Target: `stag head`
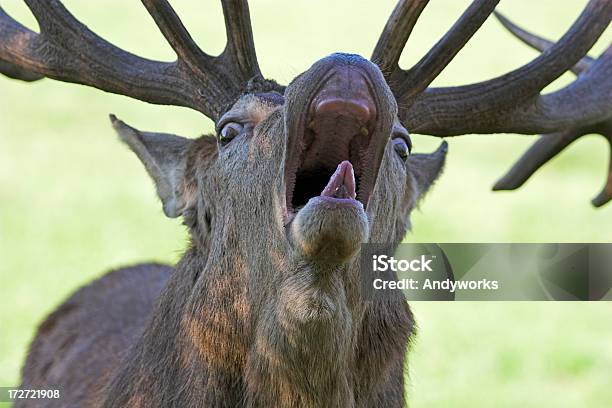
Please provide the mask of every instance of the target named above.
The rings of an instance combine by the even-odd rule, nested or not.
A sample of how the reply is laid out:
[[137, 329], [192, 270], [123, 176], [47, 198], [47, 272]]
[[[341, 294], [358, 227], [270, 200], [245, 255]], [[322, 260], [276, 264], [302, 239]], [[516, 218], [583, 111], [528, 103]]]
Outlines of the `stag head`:
[[[272, 81], [252, 81], [246, 84], [246, 91], [216, 120], [217, 133], [194, 140], [172, 135], [141, 132], [112, 117], [113, 124], [121, 137], [139, 157], [154, 180], [166, 214], [171, 217], [183, 216], [194, 242], [176, 269], [177, 276], [191, 276], [186, 310], [202, 310], [205, 301], [206, 312], [182, 314], [180, 332], [199, 346], [214, 365], [228, 371], [227, 362], [249, 355], [247, 387], [249, 396], [264, 406], [275, 406], [280, 399], [284, 406], [321, 406], [332, 400], [331, 406], [351, 406], [356, 380], [351, 379], [356, 349], [349, 346], [360, 333], [367, 314], [357, 259], [361, 244], [367, 241], [400, 243], [409, 225], [408, 214], [441, 172], [446, 153], [446, 142], [433, 154], [411, 154], [410, 136], [397, 117], [397, 103], [378, 66], [361, 57], [347, 54], [334, 54], [319, 61], [281, 91]], [[412, 329], [412, 319], [400, 294], [395, 294], [384, 301], [393, 303], [394, 314], [385, 322], [397, 330], [397, 343], [385, 350], [400, 359]], [[238, 346], [245, 340], [219, 329], [217, 313], [231, 321], [231, 333], [252, 333], [254, 345], [249, 353]], [[393, 392], [393, 399], [404, 393], [401, 387]], [[128, 381], [116, 381], [117, 391]], [[231, 304], [214, 313], [216, 306]]]
[[195, 140], [167, 134], [140, 132], [112, 116], [112, 122], [121, 137], [138, 156], [155, 182], [166, 215], [170, 217], [184, 216], [196, 243], [228, 246], [228, 226], [235, 226], [240, 240], [257, 241], [262, 237], [275, 242], [275, 251], [285, 257], [292, 253], [304, 260], [320, 263], [343, 263], [353, 258], [362, 243], [371, 240], [401, 240], [408, 226], [408, 213], [441, 172], [446, 152], [446, 143], [433, 154], [411, 154], [412, 144], [408, 132], [397, 117], [397, 103], [379, 68], [361, 57], [347, 54], [334, 54], [319, 61], [295, 79], [284, 91], [272, 82], [248, 83], [245, 91], [216, 122], [217, 134], [204, 136]]
[[[611, 142], [610, 128], [612, 97], [612, 53], [609, 48], [596, 60], [585, 55], [610, 24], [612, 5], [609, 0], [590, 0], [583, 12], [560, 40], [552, 43], [528, 33], [498, 14], [504, 25], [522, 40], [543, 52], [540, 56], [527, 64], [499, 77], [470, 85], [442, 88], [429, 86], [493, 12], [500, 0], [474, 0], [449, 31], [409, 70], [400, 69], [398, 61], [416, 23], [429, 0], [399, 0], [384, 29], [371, 58], [381, 69], [398, 103], [400, 123], [412, 132], [436, 136], [454, 136], [473, 133], [546, 133], [493, 189], [516, 189], [541, 166], [578, 138], [588, 133], [599, 133]], [[206, 54], [194, 42], [167, 0], [141, 0], [176, 53], [177, 61], [170, 63], [149, 60], [127, 52], [103, 40], [70, 14], [59, 1], [25, 0], [40, 25], [40, 34], [31, 31], [0, 10], [0, 72], [17, 79], [35, 81], [45, 77], [87, 85], [152, 103], [187, 107], [201, 112], [217, 122], [244, 92], [277, 92], [282, 95], [284, 88], [264, 79], [258, 66], [246, 0], [222, 0], [226, 28], [227, 46], [217, 58]], [[578, 80], [556, 92], [541, 94], [547, 86], [568, 70], [581, 74]], [[612, 199], [612, 170], [603, 190], [593, 202], [598, 207]]]
[[[213, 58], [198, 48], [167, 0], [142, 0], [178, 57], [171, 63], [146, 60], [109, 44], [80, 23], [56, 0], [26, 0], [41, 29], [35, 34], [0, 10], [0, 72], [29, 82], [44, 77], [83, 84], [153, 103], [182, 106], [200, 111], [215, 122], [216, 134], [193, 139], [139, 131], [110, 116], [122, 140], [136, 153], [155, 182], [166, 216], [183, 218], [192, 235], [192, 244], [174, 271], [129, 359], [113, 373], [106, 406], [152, 405], [345, 406], [403, 406], [404, 356], [413, 325], [412, 316], [401, 294], [395, 292], [381, 302], [362, 302], [357, 257], [361, 242], [399, 243], [409, 226], [409, 213], [441, 172], [446, 154], [445, 142], [432, 154], [411, 154], [410, 131], [437, 136], [453, 136], [470, 133], [547, 133], [497, 188], [513, 188], [569, 143], [553, 135], [561, 133], [575, 138], [594, 130], [610, 139], [612, 56], [609, 50], [593, 62], [582, 59], [609, 24], [612, 13], [611, 0], [590, 0], [580, 17], [557, 43], [546, 46], [539, 58], [503, 76], [472, 85], [444, 88], [429, 86], [490, 15], [500, 0], [474, 0], [448, 33], [410, 70], [399, 69], [399, 55], [428, 0], [400, 0], [383, 30], [370, 61], [356, 55], [336, 54], [323, 58], [285, 87], [262, 77], [257, 61], [246, 0], [222, 0], [228, 42], [222, 54]], [[588, 63], [578, 80], [553, 94], [542, 94], [543, 89], [567, 70]], [[612, 198], [611, 181], [594, 203], [601, 206]], [[522, 39], [542, 43], [503, 20]]]

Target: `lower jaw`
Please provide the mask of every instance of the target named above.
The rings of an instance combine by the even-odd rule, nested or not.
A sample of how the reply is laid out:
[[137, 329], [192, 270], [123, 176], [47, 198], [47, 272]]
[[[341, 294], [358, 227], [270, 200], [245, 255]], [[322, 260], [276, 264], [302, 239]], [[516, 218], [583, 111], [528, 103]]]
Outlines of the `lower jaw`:
[[349, 208], [365, 210], [363, 204], [359, 201], [355, 199], [351, 198], [340, 198], [324, 196], [320, 196], [314, 197], [309, 201], [314, 201], [318, 204], [326, 206], [332, 209]]
[[324, 210], [344, 210], [356, 212], [363, 212], [365, 215], [366, 209], [364, 206], [359, 200], [351, 198], [340, 198], [324, 196], [316, 196], [311, 198], [305, 206], [297, 210], [294, 210], [287, 206], [284, 216], [285, 216], [285, 220], [284, 224], [285, 226], [289, 225], [302, 209], [307, 205], [319, 207]]
[[297, 213], [287, 227], [288, 239], [292, 242], [293, 246], [304, 259], [318, 264], [333, 265], [343, 264], [351, 260], [359, 250], [361, 244], [368, 241], [370, 227], [367, 215], [361, 202], [348, 198], [319, 197], [309, 199], [309, 203]]

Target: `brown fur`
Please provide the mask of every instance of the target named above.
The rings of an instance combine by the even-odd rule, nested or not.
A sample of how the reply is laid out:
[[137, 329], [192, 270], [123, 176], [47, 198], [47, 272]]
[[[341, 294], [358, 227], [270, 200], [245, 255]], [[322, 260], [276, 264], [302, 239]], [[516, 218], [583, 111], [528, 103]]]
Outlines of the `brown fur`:
[[[412, 155], [406, 162], [397, 155], [389, 138], [397, 120], [397, 104], [376, 66], [355, 55], [337, 54], [320, 61], [290, 84], [283, 98], [245, 94], [228, 113], [248, 118], [249, 127], [223, 148], [208, 136], [195, 140], [137, 131], [114, 119], [121, 137], [139, 156], [154, 179], [167, 215], [183, 216], [191, 231], [191, 244], [171, 275], [168, 268], [147, 264], [114, 272], [76, 293], [42, 324], [25, 363], [23, 387], [34, 388], [61, 387], [65, 398], [49, 402], [49, 406], [164, 407], [356, 407], [403, 406], [406, 352], [414, 327], [412, 315], [401, 294], [365, 300], [360, 288], [359, 247], [363, 241], [399, 244], [409, 227], [408, 215], [442, 169], [446, 147], [430, 155]], [[286, 218], [284, 207], [287, 170], [292, 166], [308, 106], [329, 69], [359, 69], [371, 80], [379, 114], [373, 136], [383, 142], [382, 165], [366, 211], [335, 210], [310, 202], [293, 218]], [[362, 178], [375, 177], [365, 169]]]

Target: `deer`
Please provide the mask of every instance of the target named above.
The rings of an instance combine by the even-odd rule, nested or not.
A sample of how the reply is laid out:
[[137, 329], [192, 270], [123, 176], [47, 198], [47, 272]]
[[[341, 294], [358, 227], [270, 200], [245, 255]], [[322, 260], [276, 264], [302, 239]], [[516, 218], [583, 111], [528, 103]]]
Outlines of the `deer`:
[[[16, 407], [405, 407], [405, 376], [409, 346], [415, 334], [415, 318], [400, 292], [365, 294], [359, 257], [364, 243], [386, 243], [395, 249], [410, 229], [410, 214], [442, 173], [448, 148], [445, 140], [433, 153], [412, 153], [411, 132], [439, 137], [500, 133], [543, 134], [494, 189], [515, 189], [572, 141], [586, 134], [599, 133], [612, 143], [612, 48], [595, 59], [586, 55], [611, 22], [612, 1], [592, 0], [564, 35], [554, 43], [523, 30], [495, 11], [499, 0], [474, 0], [447, 33], [409, 70], [400, 69], [398, 61], [428, 0], [399, 0], [387, 22], [370, 58], [340, 52], [320, 59], [286, 86], [264, 78], [258, 66], [247, 0], [221, 0], [228, 44], [219, 56], [207, 55], [194, 41], [167, 0], [143, 0], [144, 6], [178, 57], [175, 62], [152, 61], [127, 52], [103, 40], [74, 17], [58, 0], [25, 0], [40, 26], [39, 34], [28, 29], [0, 9], [0, 72], [12, 78], [32, 82], [45, 78], [85, 85], [150, 103], [180, 106], [199, 111], [215, 122], [215, 134], [192, 138], [138, 130], [111, 114], [110, 119], [121, 140], [136, 154], [153, 180], [166, 217], [181, 217], [189, 232], [190, 242], [177, 265], [145, 264], [114, 270], [75, 292], [40, 324], [22, 369], [22, 389], [58, 388], [62, 398], [17, 402]], [[542, 52], [536, 59], [504, 75], [475, 84], [441, 88], [429, 86], [494, 12], [514, 35]], [[573, 83], [546, 95], [542, 90], [569, 69], [580, 75]], [[600, 207], [612, 199], [612, 166], [605, 188], [593, 203]]]

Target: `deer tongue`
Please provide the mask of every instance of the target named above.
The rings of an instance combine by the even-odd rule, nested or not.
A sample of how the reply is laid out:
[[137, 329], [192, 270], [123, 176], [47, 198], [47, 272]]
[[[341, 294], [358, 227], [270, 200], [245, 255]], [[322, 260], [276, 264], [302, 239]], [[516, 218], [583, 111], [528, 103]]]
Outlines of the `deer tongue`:
[[350, 162], [345, 160], [339, 164], [336, 170], [323, 190], [320, 196], [324, 196], [336, 198], [345, 198], [356, 199], [356, 194], [355, 179], [353, 167]]

